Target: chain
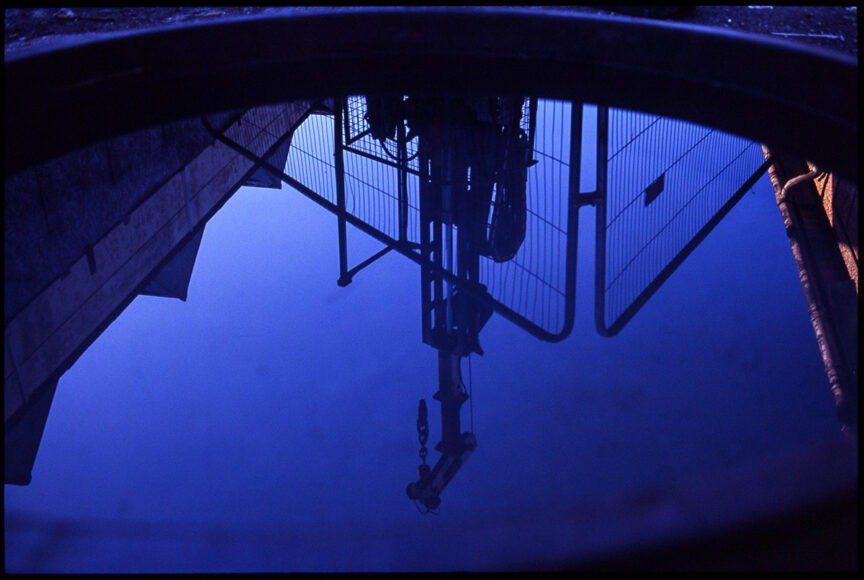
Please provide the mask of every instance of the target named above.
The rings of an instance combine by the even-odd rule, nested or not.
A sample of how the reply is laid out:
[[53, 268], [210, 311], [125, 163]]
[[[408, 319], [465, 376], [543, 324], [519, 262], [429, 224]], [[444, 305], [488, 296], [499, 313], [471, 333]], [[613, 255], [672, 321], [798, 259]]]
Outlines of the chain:
[[426, 444], [429, 434], [428, 413], [425, 399], [421, 399], [419, 404], [417, 424], [418, 438], [420, 444], [419, 453], [422, 464], [417, 468], [421, 478], [430, 470], [426, 462], [427, 451]]

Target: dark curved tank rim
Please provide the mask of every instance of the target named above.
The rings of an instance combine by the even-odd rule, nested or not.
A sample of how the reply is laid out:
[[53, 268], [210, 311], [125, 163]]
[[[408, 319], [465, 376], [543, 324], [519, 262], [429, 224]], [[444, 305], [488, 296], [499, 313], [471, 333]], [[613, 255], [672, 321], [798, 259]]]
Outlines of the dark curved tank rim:
[[374, 91], [534, 94], [647, 111], [692, 121], [764, 142], [781, 152], [806, 158], [857, 182], [857, 59], [813, 47], [712, 28], [650, 20], [532, 9], [481, 7], [408, 8], [385, 7], [279, 13], [104, 35], [53, 49], [24, 51], [6, 58], [6, 174], [116, 135], [183, 118], [299, 98]]

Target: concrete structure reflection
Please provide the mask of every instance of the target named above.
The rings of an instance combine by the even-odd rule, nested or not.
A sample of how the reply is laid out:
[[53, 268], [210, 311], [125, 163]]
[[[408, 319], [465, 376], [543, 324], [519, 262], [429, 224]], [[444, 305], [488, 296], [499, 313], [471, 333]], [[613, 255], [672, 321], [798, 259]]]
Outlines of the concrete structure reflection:
[[[27, 484], [59, 377], [139, 293], [184, 299], [205, 223], [255, 170], [255, 164], [213, 140], [197, 119], [135, 133], [80, 150], [5, 178], [4, 369], [5, 483]], [[308, 105], [298, 102], [211, 117], [211, 121], [222, 132], [259, 154], [269, 156], [286, 139]]]

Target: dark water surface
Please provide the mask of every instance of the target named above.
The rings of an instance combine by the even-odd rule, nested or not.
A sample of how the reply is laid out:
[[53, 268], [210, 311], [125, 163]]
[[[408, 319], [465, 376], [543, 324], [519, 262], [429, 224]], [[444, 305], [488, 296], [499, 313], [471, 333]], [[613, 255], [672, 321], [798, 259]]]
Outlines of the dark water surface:
[[[29, 487], [5, 487], [7, 571], [147, 571], [436, 570], [504, 567], [587, 553], [645, 539], [635, 527], [603, 527], [605, 507], [627, 505], [616, 517], [644, 522], [647, 511], [657, 538], [674, 531], [663, 499], [674, 490], [753, 469], [841, 438], [840, 429], [789, 245], [768, 177], [764, 175], [615, 337], [600, 337], [594, 322], [595, 210], [588, 205], [579, 211], [574, 330], [561, 343], [544, 342], [495, 313], [478, 335], [484, 354], [462, 359], [462, 375], [473, 397], [462, 408], [462, 429], [474, 431], [479, 446], [441, 495], [440, 515], [420, 515], [404, 492], [419, 464], [416, 423], [419, 398], [429, 402], [429, 464], [435, 464], [441, 432], [436, 351], [421, 340], [420, 267], [393, 251], [358, 274], [348, 287], [338, 287], [337, 218], [284, 184], [280, 190], [243, 186], [206, 226], [186, 302], [139, 295], [60, 380]], [[568, 130], [570, 110], [541, 103], [537, 132], [564, 161], [569, 155]], [[664, 151], [655, 147], [630, 164], [631, 176], [687, 152], [691, 126], [668, 130]], [[594, 183], [596, 108], [587, 106], [581, 191], [590, 191]], [[349, 261], [354, 265], [381, 249], [382, 245], [349, 225]], [[540, 188], [527, 193], [552, 198], [566, 190], [567, 174], [549, 170]], [[704, 527], [710, 527], [728, 506], [705, 505]], [[536, 259], [560, 279], [559, 253]], [[331, 117], [314, 115], [293, 139], [317, 123], [332, 130]], [[530, 222], [525, 248], [555, 240], [554, 232], [531, 238]], [[627, 117], [624, 128], [644, 130], [644, 118]], [[550, 315], [540, 323], [553, 329], [561, 320]], [[671, 180], [656, 204], [675, 193]], [[527, 318], [541, 318], [525, 305]], [[718, 145], [711, 155], [730, 153]]]

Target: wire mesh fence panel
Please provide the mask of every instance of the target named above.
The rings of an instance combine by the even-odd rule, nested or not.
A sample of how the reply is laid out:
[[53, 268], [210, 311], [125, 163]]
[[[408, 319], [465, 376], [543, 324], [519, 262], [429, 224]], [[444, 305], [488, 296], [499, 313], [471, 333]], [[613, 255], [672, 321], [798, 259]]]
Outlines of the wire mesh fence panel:
[[[399, 166], [396, 159], [389, 156], [384, 145], [372, 137], [358, 104], [362, 97], [351, 97], [348, 101], [346, 125], [351, 132], [346, 132], [343, 144], [343, 155], [345, 174], [346, 211], [393, 239], [398, 239], [399, 229]], [[336, 188], [334, 123], [332, 115], [311, 115], [295, 130], [287, 158], [285, 173], [292, 177], [331, 203], [337, 203]], [[408, 240], [417, 242], [419, 236], [419, 200], [416, 156], [407, 163], [413, 172], [406, 181], [408, 200]], [[408, 143], [409, 158], [416, 152], [416, 138]]]
[[346, 196], [348, 211], [394, 239], [399, 238], [399, 167], [407, 167], [408, 177], [405, 182], [407, 195], [407, 240], [413, 242], [419, 242], [419, 163], [417, 157], [418, 138], [412, 138], [406, 142], [406, 162], [401, 162], [395, 141], [382, 142], [372, 136], [367, 118], [365, 97], [351, 96], [346, 99], [344, 138], [343, 142], [346, 177]]
[[[568, 259], [567, 253], [571, 128], [571, 104], [567, 102], [540, 99], [535, 112], [532, 158], [537, 162], [527, 169], [526, 194], [526, 229], [524, 242], [511, 260], [499, 263], [487, 257], [481, 258], [480, 273], [481, 281], [494, 298], [550, 333], [559, 333], [564, 325], [567, 298], [566, 286]], [[526, 98], [521, 127], [528, 131], [528, 108]]]
[[[526, 325], [553, 334], [565, 327], [568, 257], [575, 268], [575, 256], [568, 256], [568, 211], [569, 207], [571, 104], [566, 102], [525, 98], [519, 127], [534, 138], [531, 158], [537, 162], [528, 168], [525, 178], [525, 237], [514, 257], [500, 263], [486, 256], [480, 258], [480, 279], [493, 301], [525, 320]], [[419, 138], [407, 139], [401, 165], [396, 143], [390, 139], [380, 140], [373, 137], [367, 118], [364, 96], [346, 98], [341, 128], [345, 181], [345, 210], [394, 241], [400, 236], [400, 165], [405, 167], [405, 236], [409, 242], [420, 243], [420, 225]], [[312, 115], [295, 130], [284, 172], [332, 203], [337, 203], [336, 185], [334, 119], [329, 115]], [[491, 216], [498, 201], [498, 192], [493, 189]]]
[[[379, 161], [385, 163], [400, 164], [395, 144], [391, 143], [384, 145], [372, 136], [367, 118], [366, 102], [364, 96], [351, 96], [346, 99], [344, 146], [349, 150], [360, 155], [366, 154]], [[407, 142], [408, 171], [416, 175], [419, 173], [417, 154], [418, 141], [415, 137]]]
[[336, 204], [335, 150], [333, 118], [326, 115], [312, 114], [298, 126], [292, 137], [284, 172], [329, 202]]
[[598, 329], [605, 334], [616, 334], [680, 263], [764, 172], [766, 165], [760, 145], [746, 139], [690, 123], [643, 113], [608, 108], [605, 202], [598, 205], [598, 256], [597, 319]]

